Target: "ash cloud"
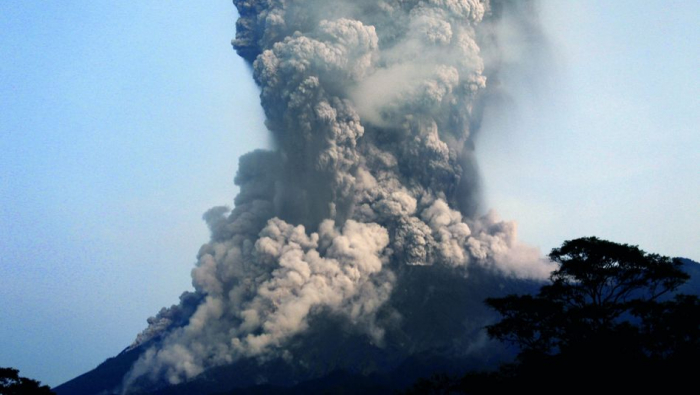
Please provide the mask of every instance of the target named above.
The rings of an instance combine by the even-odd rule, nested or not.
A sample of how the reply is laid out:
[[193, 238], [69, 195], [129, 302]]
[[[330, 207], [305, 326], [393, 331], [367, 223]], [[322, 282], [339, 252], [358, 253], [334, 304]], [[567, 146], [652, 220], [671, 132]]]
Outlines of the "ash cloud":
[[184, 295], [180, 304], [161, 311], [131, 347], [155, 340], [125, 378], [124, 393], [139, 380], [165, 380], [174, 384], [189, 380], [207, 369], [245, 358], [292, 358], [284, 344], [310, 327], [311, 318], [323, 312], [341, 316], [380, 346], [384, 340], [386, 319], [378, 319], [378, 311], [388, 309], [401, 272], [411, 266], [432, 266], [454, 270], [454, 276], [468, 276], [472, 267], [521, 278], [545, 278], [552, 269], [536, 250], [518, 243], [515, 223], [500, 221], [494, 212], [477, 216], [479, 197], [473, 138], [494, 63], [483, 56], [497, 52], [498, 18], [491, 3], [477, 0], [369, 0], [349, 1], [233, 0], [240, 14], [233, 46], [241, 56], [251, 63], [254, 77], [261, 89], [260, 99], [277, 148], [273, 151], [254, 151], [242, 157], [235, 183], [241, 187], [233, 209], [213, 208], [203, 216], [211, 229], [211, 241], [201, 247], [192, 276], [195, 292]]

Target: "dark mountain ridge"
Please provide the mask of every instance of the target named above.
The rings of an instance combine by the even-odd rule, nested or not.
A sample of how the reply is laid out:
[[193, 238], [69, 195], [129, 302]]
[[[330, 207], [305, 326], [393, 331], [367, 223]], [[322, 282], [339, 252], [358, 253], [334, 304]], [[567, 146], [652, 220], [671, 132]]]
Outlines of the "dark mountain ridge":
[[[277, 357], [263, 362], [254, 359], [243, 359], [228, 365], [210, 369], [188, 382], [171, 387], [163, 383], [146, 383], [142, 393], [165, 394], [197, 393], [210, 394], [264, 385], [286, 387], [336, 374], [384, 377], [405, 376], [404, 384], [409, 385], [415, 378], [443, 370], [453, 364], [459, 368], [494, 367], [500, 362], [512, 356], [512, 350], [489, 340], [482, 328], [499, 317], [482, 303], [486, 297], [537, 291], [540, 281], [507, 278], [483, 268], [475, 268], [466, 275], [447, 268], [413, 266], [397, 274], [400, 280], [392, 296], [391, 309], [380, 315], [386, 331], [384, 344], [375, 344], [368, 335], [358, 332], [343, 318], [326, 311], [319, 311], [310, 322], [308, 330], [292, 339], [285, 348], [292, 358]], [[159, 343], [159, 339], [153, 339], [139, 347], [125, 351], [107, 360], [96, 368], [55, 388], [57, 394], [85, 395], [117, 393], [122, 380], [133, 364], [146, 349]]]

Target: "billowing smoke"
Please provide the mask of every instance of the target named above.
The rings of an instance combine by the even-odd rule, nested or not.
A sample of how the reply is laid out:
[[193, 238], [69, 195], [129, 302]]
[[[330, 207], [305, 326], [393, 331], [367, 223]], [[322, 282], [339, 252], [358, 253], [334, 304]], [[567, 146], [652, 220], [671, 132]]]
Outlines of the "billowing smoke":
[[136, 380], [154, 379], [177, 383], [191, 379], [209, 368], [229, 364], [243, 358], [294, 358], [284, 346], [293, 337], [308, 329], [318, 314], [341, 316], [380, 347], [385, 339], [385, 326], [401, 320], [400, 314], [377, 314], [391, 309], [392, 294], [399, 285], [401, 271], [416, 265], [448, 268], [457, 276], [468, 276], [473, 268], [524, 278], [545, 278], [551, 269], [535, 250], [517, 243], [515, 223], [500, 221], [493, 212], [478, 216], [479, 182], [472, 139], [479, 116], [477, 108], [489, 82], [480, 44], [493, 41], [494, 10], [486, 0], [234, 0], [240, 14], [233, 46], [252, 66], [254, 78], [261, 88], [260, 97], [276, 147], [274, 151], [254, 151], [242, 157], [235, 182], [240, 188], [233, 211], [217, 206], [203, 216], [211, 229], [211, 241], [200, 248], [197, 265], [192, 272], [194, 292], [184, 294], [180, 303], [149, 319], [149, 326], [137, 339], [133, 347], [157, 339], [136, 363], [125, 380], [126, 389]]

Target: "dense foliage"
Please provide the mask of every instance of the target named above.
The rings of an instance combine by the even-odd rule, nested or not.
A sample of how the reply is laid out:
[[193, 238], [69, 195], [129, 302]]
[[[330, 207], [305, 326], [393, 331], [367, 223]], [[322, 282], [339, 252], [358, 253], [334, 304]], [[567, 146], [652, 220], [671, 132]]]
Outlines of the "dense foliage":
[[562, 246], [553, 250], [548, 257], [560, 265], [550, 278], [551, 282], [543, 286], [536, 295], [514, 295], [487, 299], [486, 303], [502, 315], [502, 321], [486, 327], [490, 336], [517, 346], [519, 351], [517, 360], [495, 372], [484, 373], [472, 372], [458, 380], [435, 379], [419, 383], [414, 390], [423, 393], [447, 393], [456, 392], [479, 393], [496, 389], [513, 389], [532, 388], [544, 392], [560, 391], [565, 388], [593, 390], [608, 389], [669, 389], [691, 383], [700, 353], [700, 302], [697, 296], [677, 293], [677, 289], [689, 279], [680, 260], [644, 252], [637, 247], [589, 237], [564, 242]]
[[19, 370], [12, 368], [0, 368], [0, 395], [50, 395], [54, 394], [47, 385], [42, 386], [40, 382], [35, 380], [19, 376]]

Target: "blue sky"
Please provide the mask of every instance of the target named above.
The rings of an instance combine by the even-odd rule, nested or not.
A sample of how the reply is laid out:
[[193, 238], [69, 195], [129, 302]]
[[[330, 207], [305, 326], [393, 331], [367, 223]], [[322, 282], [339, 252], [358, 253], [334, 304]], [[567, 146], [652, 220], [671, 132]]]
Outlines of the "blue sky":
[[[239, 155], [269, 143], [250, 72], [230, 47], [236, 15], [229, 0], [196, 3], [151, 1], [135, 2], [80, 1], [50, 2], [26, 1], [0, 2], [0, 208], [0, 366], [18, 367], [23, 374], [54, 386], [89, 369], [125, 348], [161, 307], [175, 303], [179, 294], [190, 287], [189, 274], [199, 247], [208, 237], [200, 215], [211, 206], [231, 204], [235, 191], [232, 181]], [[700, 46], [699, 1], [551, 1], [543, 3], [542, 16], [553, 54], [532, 85], [513, 75], [511, 114], [491, 114], [477, 143], [487, 202], [505, 218], [518, 220], [521, 238], [546, 252], [568, 238], [591, 235], [638, 245], [648, 251], [700, 260], [700, 100]]]
[[489, 203], [506, 218], [518, 219], [521, 237], [547, 251], [565, 239], [593, 235], [619, 242], [638, 244], [642, 249], [667, 255], [700, 258], [700, 107], [700, 45], [699, 2], [662, 1], [587, 1], [569, 2], [551, 1], [542, 3], [543, 24], [552, 47], [552, 61], [539, 91], [516, 84], [512, 119], [506, 123], [492, 120], [492, 133], [484, 133], [479, 151]]

